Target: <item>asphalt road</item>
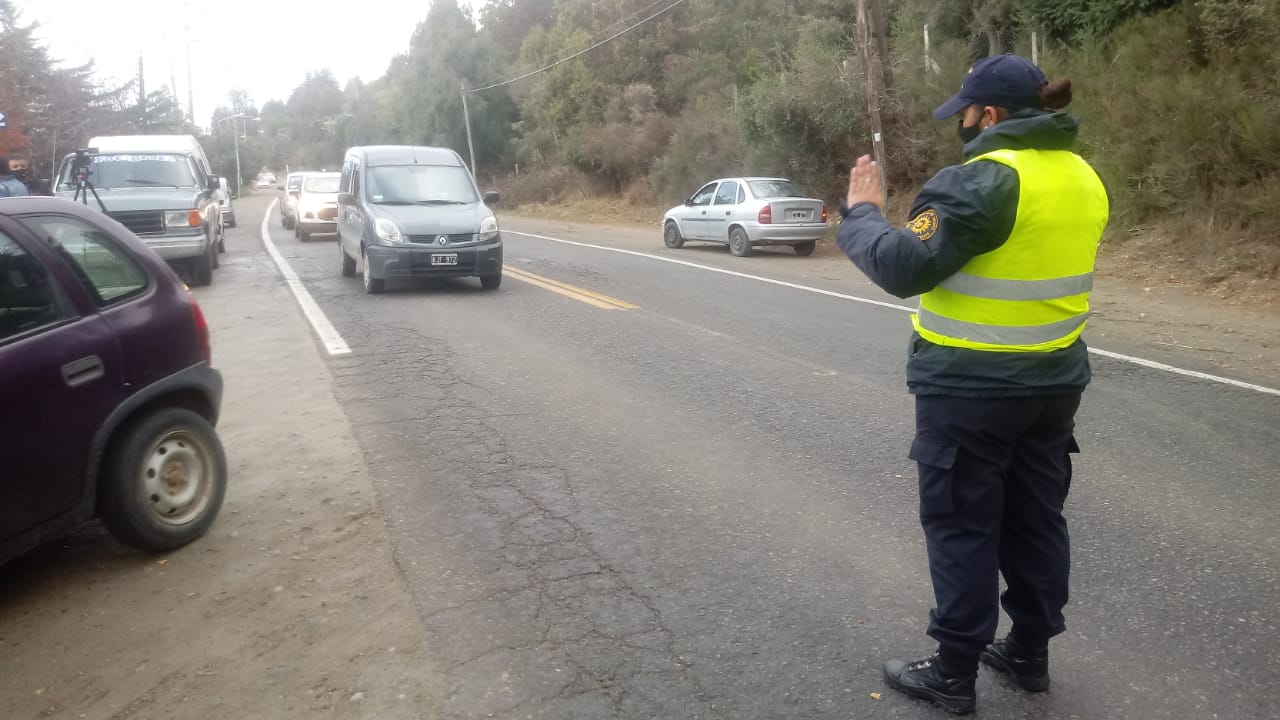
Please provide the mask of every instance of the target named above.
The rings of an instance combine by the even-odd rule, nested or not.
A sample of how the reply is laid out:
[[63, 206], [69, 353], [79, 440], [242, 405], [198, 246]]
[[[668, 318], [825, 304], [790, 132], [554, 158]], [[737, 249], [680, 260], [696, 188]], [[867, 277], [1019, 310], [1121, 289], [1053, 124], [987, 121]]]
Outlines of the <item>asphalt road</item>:
[[[879, 674], [884, 658], [922, 656], [933, 648], [923, 632], [932, 598], [917, 516], [914, 467], [905, 457], [914, 422], [902, 375], [909, 324], [901, 311], [626, 254], [506, 233], [508, 276], [499, 292], [483, 292], [475, 280], [392, 285], [389, 295], [365, 296], [357, 279], [340, 278], [337, 244], [327, 236], [300, 243], [271, 216], [271, 237], [353, 352], [327, 360], [388, 517], [396, 559], [427, 629], [426, 652], [445, 675], [437, 714], [452, 718], [930, 718], [942, 713], [889, 692]], [[1069, 505], [1075, 560], [1068, 633], [1052, 645], [1053, 690], [1045, 696], [1022, 695], [984, 671], [979, 680], [980, 718], [1280, 718], [1280, 567], [1280, 398], [1095, 357], [1095, 377], [1079, 417], [1080, 455]], [[653, 253], [727, 267], [748, 267], [722, 253], [664, 250], [655, 233]], [[751, 273], [802, 260], [780, 255], [751, 259]]]

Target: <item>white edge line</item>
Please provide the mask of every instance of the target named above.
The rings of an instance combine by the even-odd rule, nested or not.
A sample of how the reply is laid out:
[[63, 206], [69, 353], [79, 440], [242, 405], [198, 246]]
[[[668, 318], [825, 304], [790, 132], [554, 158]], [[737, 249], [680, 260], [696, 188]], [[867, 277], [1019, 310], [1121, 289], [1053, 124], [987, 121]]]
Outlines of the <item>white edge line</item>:
[[272, 213], [279, 199], [273, 200], [266, 213], [261, 226], [261, 239], [269, 255], [284, 278], [304, 314], [315, 332], [323, 344], [329, 356], [345, 355], [352, 352], [349, 346], [336, 329], [316, 302], [295, 272], [280, 253], [270, 236], [269, 225]]
[[[600, 250], [650, 259], [789, 288], [840, 299], [907, 312], [915, 312], [916, 308], [847, 294], [775, 279], [633, 250], [569, 240], [536, 234], [504, 229], [503, 232], [575, 246]], [[1280, 389], [1272, 388], [1224, 377], [1178, 367], [1155, 361], [1096, 348], [1089, 347], [1089, 353], [1152, 369], [1222, 384], [1265, 394], [1280, 396]]]

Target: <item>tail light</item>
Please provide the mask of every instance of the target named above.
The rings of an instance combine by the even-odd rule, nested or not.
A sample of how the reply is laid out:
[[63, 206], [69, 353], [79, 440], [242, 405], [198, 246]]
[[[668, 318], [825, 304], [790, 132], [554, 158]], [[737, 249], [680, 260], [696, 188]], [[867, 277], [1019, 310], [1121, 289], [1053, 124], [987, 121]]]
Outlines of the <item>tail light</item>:
[[212, 364], [212, 359], [209, 328], [206, 320], [198, 303], [194, 297], [190, 292], [188, 292], [190, 300], [194, 326], [199, 340], [203, 357], [207, 363]]
[[758, 224], [772, 224], [772, 210], [771, 205], [767, 205], [759, 211], [758, 218]]
[[827, 223], [829, 215], [828, 214], [828, 210], [825, 204], [822, 207], [821, 215], [821, 219], [823, 223]]

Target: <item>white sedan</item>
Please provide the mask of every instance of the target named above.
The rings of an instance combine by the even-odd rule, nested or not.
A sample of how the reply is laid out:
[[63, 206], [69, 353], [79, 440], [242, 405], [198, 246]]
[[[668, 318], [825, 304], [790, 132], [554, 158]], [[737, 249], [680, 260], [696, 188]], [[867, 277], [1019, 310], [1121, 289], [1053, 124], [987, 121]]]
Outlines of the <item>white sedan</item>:
[[747, 178], [718, 179], [706, 184], [681, 205], [671, 209], [664, 215], [664, 244], [670, 248], [678, 248], [690, 240], [727, 244], [733, 256], [748, 257], [755, 245], [791, 245], [798, 256], [807, 256], [813, 254], [817, 241], [827, 233], [828, 212], [822, 200], [809, 197], [791, 180], [780, 178]]

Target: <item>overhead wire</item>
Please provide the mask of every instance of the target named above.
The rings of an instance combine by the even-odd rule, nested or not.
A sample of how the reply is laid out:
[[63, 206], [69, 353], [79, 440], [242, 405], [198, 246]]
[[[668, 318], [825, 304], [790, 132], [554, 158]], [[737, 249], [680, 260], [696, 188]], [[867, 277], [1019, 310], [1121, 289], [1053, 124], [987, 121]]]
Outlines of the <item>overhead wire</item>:
[[[464, 94], [473, 94], [512, 84], [555, 68], [602, 46], [640, 27], [683, 4], [687, 0], [676, 0], [666, 6], [641, 20], [577, 52], [562, 58], [543, 67], [505, 80], [486, 84], [480, 87], [462, 90]], [[631, 16], [632, 18], [645, 11], [642, 10]], [[647, 7], [651, 8], [659, 3], [655, 3]]]

